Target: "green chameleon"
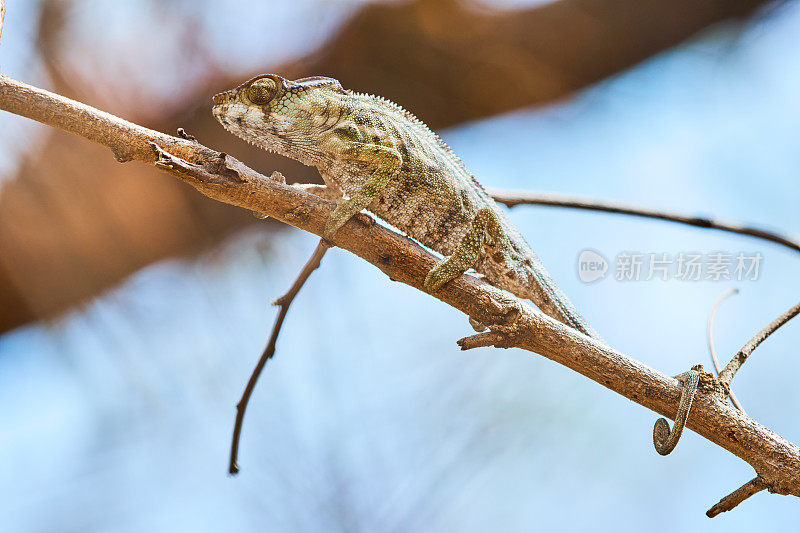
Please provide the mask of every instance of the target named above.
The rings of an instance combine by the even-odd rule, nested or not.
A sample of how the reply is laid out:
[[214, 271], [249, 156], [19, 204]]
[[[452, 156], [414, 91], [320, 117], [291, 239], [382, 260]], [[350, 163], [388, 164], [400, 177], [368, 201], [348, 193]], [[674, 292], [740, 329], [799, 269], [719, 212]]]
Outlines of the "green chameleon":
[[434, 292], [472, 267], [491, 284], [535, 303], [543, 312], [591, 337], [599, 338], [553, 281], [529, 245], [450, 148], [420, 120], [397, 104], [380, 97], [345, 90], [337, 80], [326, 77], [310, 77], [292, 81], [277, 75], [268, 74], [255, 77], [233, 89], [214, 96], [213, 116], [229, 131], [255, 145], [317, 168], [327, 186], [298, 185], [338, 203], [327, 222], [323, 236], [329, 239], [354, 215], [365, 209], [445, 257], [427, 275], [423, 285], [427, 291]]

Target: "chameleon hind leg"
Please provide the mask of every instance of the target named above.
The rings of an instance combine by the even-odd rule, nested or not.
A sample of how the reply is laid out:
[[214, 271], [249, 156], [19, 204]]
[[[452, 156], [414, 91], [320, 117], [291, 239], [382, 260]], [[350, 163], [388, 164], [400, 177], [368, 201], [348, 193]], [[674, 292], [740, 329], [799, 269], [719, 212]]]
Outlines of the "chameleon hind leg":
[[399, 153], [394, 149], [378, 145], [370, 145], [358, 143], [348, 147], [348, 151], [352, 153], [352, 157], [377, 164], [377, 168], [357, 192], [350, 197], [339, 201], [335, 209], [326, 222], [323, 235], [324, 239], [331, 240], [337, 231], [353, 216], [369, 205], [385, 188], [389, 181], [395, 177], [399, 171], [402, 159]]
[[490, 207], [484, 207], [477, 212], [467, 233], [462, 239], [453, 254], [440, 261], [427, 275], [424, 281], [424, 288], [431, 293], [437, 291], [447, 283], [456, 278], [475, 265], [485, 244], [490, 243], [502, 248], [508, 239], [496, 214]]

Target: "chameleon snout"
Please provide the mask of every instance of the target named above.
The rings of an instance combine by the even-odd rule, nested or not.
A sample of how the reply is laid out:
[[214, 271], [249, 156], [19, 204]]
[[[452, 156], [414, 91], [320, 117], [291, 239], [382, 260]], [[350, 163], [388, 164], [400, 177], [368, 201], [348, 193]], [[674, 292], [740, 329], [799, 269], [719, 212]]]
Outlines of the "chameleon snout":
[[233, 95], [231, 90], [215, 94], [212, 98], [214, 104], [219, 105], [227, 103], [231, 101]]

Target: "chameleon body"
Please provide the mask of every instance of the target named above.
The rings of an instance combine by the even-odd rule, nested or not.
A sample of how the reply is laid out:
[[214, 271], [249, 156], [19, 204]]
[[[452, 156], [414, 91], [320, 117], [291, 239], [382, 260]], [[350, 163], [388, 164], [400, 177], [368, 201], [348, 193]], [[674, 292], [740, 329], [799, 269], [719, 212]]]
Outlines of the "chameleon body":
[[450, 148], [421, 121], [398, 105], [381, 97], [344, 90], [335, 78], [314, 77], [291, 81], [276, 75], [269, 74], [256, 77], [233, 89], [214, 96], [213, 114], [227, 130], [253, 144], [317, 168], [327, 186], [300, 185], [338, 203], [327, 223], [324, 236], [330, 239], [349, 218], [365, 209], [445, 257], [428, 274], [424, 283], [426, 290], [434, 292], [472, 267], [495, 286], [532, 301], [546, 314], [590, 336], [599, 337], [583, 319], [551, 278], [529, 245]]

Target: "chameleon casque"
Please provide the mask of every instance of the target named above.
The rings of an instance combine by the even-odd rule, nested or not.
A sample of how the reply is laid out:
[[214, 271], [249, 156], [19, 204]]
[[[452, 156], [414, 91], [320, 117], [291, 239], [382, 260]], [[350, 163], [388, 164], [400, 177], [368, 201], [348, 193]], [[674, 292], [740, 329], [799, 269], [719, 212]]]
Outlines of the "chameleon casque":
[[424, 245], [445, 256], [428, 274], [424, 282], [426, 290], [433, 292], [471, 268], [482, 274], [489, 283], [535, 303], [543, 312], [589, 336], [599, 338], [553, 281], [533, 251], [514, 226], [448, 146], [419, 119], [398, 105], [381, 97], [346, 90], [332, 77], [312, 77], [291, 81], [277, 75], [265, 74], [253, 78], [233, 89], [214, 96], [213, 114], [227, 130], [255, 145], [317, 168], [327, 186], [298, 185], [338, 203], [327, 222], [323, 236], [330, 239], [348, 219], [365, 209]]

